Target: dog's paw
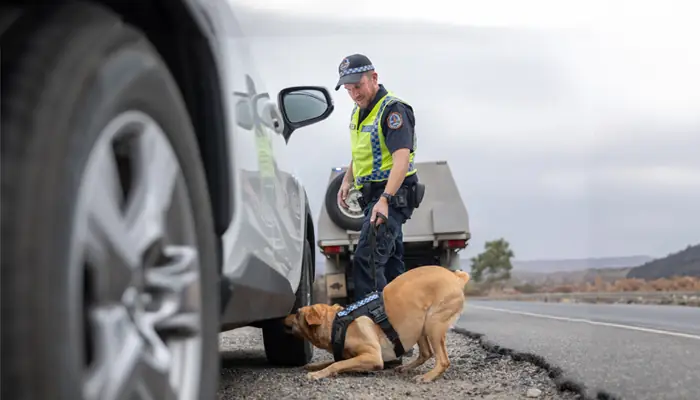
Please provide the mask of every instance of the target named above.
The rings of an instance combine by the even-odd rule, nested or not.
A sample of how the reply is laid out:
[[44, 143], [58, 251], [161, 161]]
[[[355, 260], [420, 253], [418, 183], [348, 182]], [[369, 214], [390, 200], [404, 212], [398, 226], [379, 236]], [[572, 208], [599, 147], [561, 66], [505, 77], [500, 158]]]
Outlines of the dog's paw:
[[398, 373], [402, 374], [407, 372], [410, 368], [407, 368], [407, 365], [402, 365], [395, 367], [393, 370]]
[[418, 383], [428, 383], [433, 381], [433, 378], [428, 374], [424, 374], [426, 375], [419, 375], [415, 377], [414, 376], [414, 381]]
[[326, 377], [318, 372], [310, 372], [306, 375], [308, 380], [318, 380], [323, 378]]

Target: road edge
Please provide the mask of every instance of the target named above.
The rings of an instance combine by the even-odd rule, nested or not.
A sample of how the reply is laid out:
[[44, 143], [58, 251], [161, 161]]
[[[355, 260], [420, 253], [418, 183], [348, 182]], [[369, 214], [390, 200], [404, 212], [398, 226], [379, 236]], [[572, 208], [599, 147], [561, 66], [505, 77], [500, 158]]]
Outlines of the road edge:
[[612, 394], [603, 390], [597, 390], [593, 398], [587, 394], [588, 390], [584, 384], [573, 379], [565, 377], [563, 369], [548, 361], [543, 357], [533, 353], [523, 352], [501, 346], [487, 339], [485, 334], [475, 332], [459, 327], [453, 327], [450, 331], [478, 341], [481, 347], [486, 351], [504, 356], [510, 356], [513, 360], [527, 362], [545, 370], [553, 381], [559, 392], [571, 392], [580, 396], [582, 400], [621, 400], [621, 397]]
[[524, 293], [512, 294], [507, 293], [495, 294], [488, 296], [468, 296], [467, 300], [490, 301], [527, 301], [561, 303], [607, 304], [671, 305], [689, 307], [700, 307], [700, 291], [672, 291], [662, 292], [575, 292], [565, 293], [561, 292], [541, 293], [532, 293], [528, 294]]

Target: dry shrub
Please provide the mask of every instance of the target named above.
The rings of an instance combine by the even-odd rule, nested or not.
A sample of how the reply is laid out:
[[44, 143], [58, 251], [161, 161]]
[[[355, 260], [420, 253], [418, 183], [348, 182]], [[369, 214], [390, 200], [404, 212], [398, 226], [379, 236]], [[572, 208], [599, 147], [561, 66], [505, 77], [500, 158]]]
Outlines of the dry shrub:
[[469, 282], [468, 282], [465, 288], [465, 295], [468, 296], [472, 296], [477, 297], [486, 295], [488, 291], [486, 287], [484, 285], [476, 283], [476, 282], [471, 281]]
[[527, 294], [536, 293], [540, 291], [539, 287], [529, 283], [527, 284], [514, 286], [514, 290], [515, 290], [520, 293]]
[[573, 285], [557, 285], [548, 290], [547, 291], [547, 292], [554, 293], [571, 293], [575, 291], [575, 286]]
[[665, 278], [661, 278], [649, 282], [649, 287], [654, 291], [669, 291], [674, 290], [673, 285], [673, 281], [670, 279]]
[[[664, 292], [671, 291], [700, 291], [700, 277], [683, 276], [683, 277], [662, 278], [648, 281], [643, 279], [633, 278], [618, 279], [613, 282], [604, 282], [601, 276], [596, 276], [593, 282], [586, 282], [570, 285], [546, 285], [536, 289], [538, 293], [560, 293], [583, 292], [594, 293], [599, 292], [651, 292], [660, 291]], [[520, 286], [515, 288], [522, 291]]]
[[642, 279], [631, 278], [633, 279], [624, 279], [616, 280], [613, 284], [611, 290], [613, 292], [635, 292], [640, 291], [645, 288], [646, 282]]

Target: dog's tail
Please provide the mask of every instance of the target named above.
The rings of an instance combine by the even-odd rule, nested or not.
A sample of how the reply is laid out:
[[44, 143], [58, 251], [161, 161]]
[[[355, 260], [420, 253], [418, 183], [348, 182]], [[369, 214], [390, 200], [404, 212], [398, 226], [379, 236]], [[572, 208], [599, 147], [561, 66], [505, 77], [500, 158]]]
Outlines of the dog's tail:
[[453, 272], [455, 273], [455, 274], [462, 283], [466, 291], [466, 285], [469, 281], [470, 280], [470, 276], [467, 272], [459, 270], [457, 270]]

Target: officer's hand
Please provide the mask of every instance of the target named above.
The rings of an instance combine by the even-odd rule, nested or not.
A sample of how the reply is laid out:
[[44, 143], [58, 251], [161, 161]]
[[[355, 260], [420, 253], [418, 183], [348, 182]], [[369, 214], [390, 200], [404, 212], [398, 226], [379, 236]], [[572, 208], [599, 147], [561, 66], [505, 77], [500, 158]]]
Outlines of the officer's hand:
[[370, 219], [370, 223], [373, 224], [377, 221], [376, 224], [378, 226], [384, 222], [384, 218], [377, 218], [377, 213], [380, 213], [388, 218], [388, 203], [387, 198], [381, 197], [375, 204], [372, 210], [371, 218]]
[[348, 204], [346, 202], [349, 193], [350, 187], [351, 184], [344, 180], [343, 181], [337, 195], [338, 201], [338, 202], [341, 206], [345, 208], [349, 208]]

